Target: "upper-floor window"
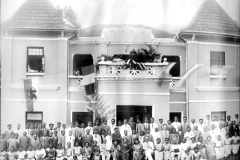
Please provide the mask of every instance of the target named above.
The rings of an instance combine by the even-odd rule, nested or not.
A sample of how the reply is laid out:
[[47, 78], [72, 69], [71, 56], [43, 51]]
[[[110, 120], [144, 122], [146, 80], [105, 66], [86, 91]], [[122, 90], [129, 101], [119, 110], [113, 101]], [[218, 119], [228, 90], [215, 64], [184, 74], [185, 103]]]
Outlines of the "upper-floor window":
[[26, 126], [33, 126], [35, 124], [41, 125], [43, 120], [43, 112], [26, 112]]
[[44, 48], [42, 47], [28, 47], [27, 50], [27, 72], [40, 73], [44, 72], [45, 68], [44, 50]]
[[93, 64], [93, 56], [90, 54], [75, 54], [73, 57], [73, 71], [74, 75], [79, 76], [77, 75], [82, 75], [82, 72], [81, 67], [83, 67], [88, 66]]
[[165, 60], [169, 63], [174, 62], [176, 63], [171, 69], [169, 73], [172, 77], [180, 77], [180, 56], [165, 55], [163, 55], [161, 59], [161, 62], [164, 62], [165, 57], [167, 60]]
[[210, 54], [210, 74], [213, 75], [224, 75], [225, 58], [225, 52], [221, 52], [211, 51]]

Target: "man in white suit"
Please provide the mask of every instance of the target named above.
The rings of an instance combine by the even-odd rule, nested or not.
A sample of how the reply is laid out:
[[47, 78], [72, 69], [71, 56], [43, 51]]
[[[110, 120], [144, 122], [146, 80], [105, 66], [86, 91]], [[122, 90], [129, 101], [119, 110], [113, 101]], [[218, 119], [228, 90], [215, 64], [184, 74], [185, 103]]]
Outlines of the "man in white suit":
[[127, 134], [128, 136], [132, 135], [132, 130], [130, 126], [130, 125], [127, 124], [127, 119], [124, 119], [124, 123], [121, 127], [120, 133], [123, 138], [124, 134], [124, 131], [127, 130]]

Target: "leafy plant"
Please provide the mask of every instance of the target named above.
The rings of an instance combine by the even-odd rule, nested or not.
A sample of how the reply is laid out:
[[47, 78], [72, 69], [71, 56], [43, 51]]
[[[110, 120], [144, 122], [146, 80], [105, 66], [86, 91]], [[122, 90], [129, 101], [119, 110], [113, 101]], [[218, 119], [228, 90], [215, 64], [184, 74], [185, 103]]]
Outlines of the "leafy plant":
[[132, 54], [132, 60], [135, 60], [133, 61], [143, 63], [146, 62], [150, 62], [150, 63], [154, 61], [155, 58], [159, 56], [159, 54], [156, 54], [156, 50], [155, 49], [152, 45], [148, 45], [149, 48], [148, 49], [142, 48], [135, 50], [133, 49], [130, 53], [131, 56]]
[[90, 112], [94, 112], [94, 118], [95, 122], [97, 120], [102, 121], [107, 120], [113, 117], [115, 117], [115, 109], [110, 109], [110, 106], [103, 100], [103, 96], [98, 95], [100, 94], [95, 93], [84, 97], [87, 103], [89, 108], [88, 111]]

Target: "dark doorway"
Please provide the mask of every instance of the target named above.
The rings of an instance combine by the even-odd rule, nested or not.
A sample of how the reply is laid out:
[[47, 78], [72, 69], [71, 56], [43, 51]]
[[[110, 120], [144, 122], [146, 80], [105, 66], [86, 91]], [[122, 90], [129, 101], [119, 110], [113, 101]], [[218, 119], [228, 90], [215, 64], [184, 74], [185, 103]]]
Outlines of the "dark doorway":
[[135, 123], [137, 118], [138, 119], [139, 118], [142, 123], [144, 119], [144, 117], [148, 117], [148, 118], [152, 117], [152, 106], [144, 106], [128, 105], [117, 105], [117, 123], [119, 120], [123, 122], [123, 121], [126, 117], [128, 120], [130, 117], [134, 117], [134, 118]]
[[88, 122], [93, 122], [93, 112], [72, 112], [72, 121], [75, 125], [76, 120], [79, 124], [84, 123], [86, 127]]
[[165, 57], [166, 59], [167, 57], [167, 62], [172, 63], [170, 62], [174, 62], [176, 63], [172, 68], [169, 73], [172, 77], [180, 77], [180, 56], [163, 55], [161, 59], [162, 59], [161, 62], [163, 62]]
[[174, 117], [177, 117], [178, 118], [178, 122], [180, 122], [181, 124], [182, 114], [181, 112], [170, 112], [170, 116], [169, 114], [170, 120], [172, 122], [174, 122]]

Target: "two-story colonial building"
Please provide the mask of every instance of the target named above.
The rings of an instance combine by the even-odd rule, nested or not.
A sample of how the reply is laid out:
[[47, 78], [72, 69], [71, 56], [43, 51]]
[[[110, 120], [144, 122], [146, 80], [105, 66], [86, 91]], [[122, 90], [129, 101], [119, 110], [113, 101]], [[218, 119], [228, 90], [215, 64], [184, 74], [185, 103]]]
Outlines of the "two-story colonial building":
[[[165, 122], [177, 115], [181, 121], [184, 116], [197, 119], [204, 118], [207, 114], [214, 115], [221, 114], [234, 116], [239, 110], [239, 72], [239, 44], [240, 36], [239, 29], [235, 23], [215, 0], [205, 0], [186, 29], [181, 30], [179, 34], [175, 36], [167, 32], [140, 25], [97, 25], [79, 31], [62, 20], [57, 11], [48, 0], [27, 0], [3, 27], [2, 54], [2, 82], [1, 99], [2, 103], [1, 110], [1, 130], [5, 129], [7, 124], [21, 123], [24, 128], [27, 123], [38, 122], [55, 123], [60, 122], [66, 123], [78, 121], [85, 123], [93, 120], [93, 113], [88, 111], [89, 107], [85, 99], [86, 94], [85, 89], [81, 82], [83, 75], [76, 75], [75, 71], [82, 67], [97, 63], [97, 57], [104, 54], [109, 56], [118, 55], [127, 56], [132, 49], [147, 48], [149, 44], [154, 47], [157, 53], [161, 54], [161, 63], [145, 63], [147, 71], [137, 70], [122, 70], [120, 63], [104, 63], [100, 65], [100, 69], [95, 76], [98, 94], [102, 96], [107, 106], [111, 109], [115, 109], [116, 114], [112, 117], [118, 120], [131, 116], [138, 117], [142, 120], [146, 115], [155, 117], [156, 121], [162, 117]], [[30, 79], [35, 77], [39, 79], [37, 98], [34, 102], [33, 112], [28, 110], [26, 103], [24, 84], [24, 79]], [[167, 68], [164, 58], [169, 62], [176, 62], [175, 66], [171, 69], [169, 78], [159, 78]], [[183, 76], [196, 64], [203, 65], [184, 81]], [[169, 85], [173, 78], [176, 82], [183, 81], [183, 85], [179, 88], [175, 88]]]

